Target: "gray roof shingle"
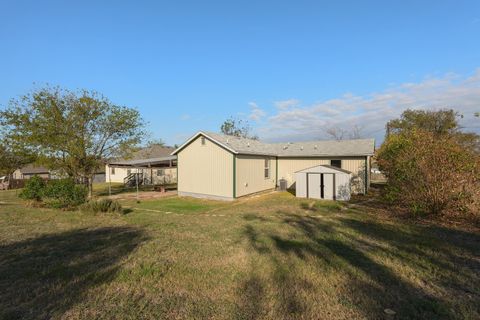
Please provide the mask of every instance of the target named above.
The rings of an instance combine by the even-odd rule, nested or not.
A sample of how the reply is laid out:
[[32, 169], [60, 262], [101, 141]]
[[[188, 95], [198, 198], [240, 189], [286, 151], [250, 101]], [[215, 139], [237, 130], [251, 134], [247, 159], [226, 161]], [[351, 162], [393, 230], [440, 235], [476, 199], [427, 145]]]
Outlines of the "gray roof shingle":
[[[265, 155], [269, 155], [281, 157], [305, 157], [338, 156], [358, 156], [373, 155], [375, 148], [375, 144], [374, 139], [336, 140], [323, 140], [303, 142], [287, 143], [266, 143], [256, 140], [231, 136], [210, 132], [200, 132], [195, 135], [202, 134], [216, 141], [236, 153], [242, 154]], [[176, 152], [184, 146], [182, 146], [171, 154], [176, 154]]]

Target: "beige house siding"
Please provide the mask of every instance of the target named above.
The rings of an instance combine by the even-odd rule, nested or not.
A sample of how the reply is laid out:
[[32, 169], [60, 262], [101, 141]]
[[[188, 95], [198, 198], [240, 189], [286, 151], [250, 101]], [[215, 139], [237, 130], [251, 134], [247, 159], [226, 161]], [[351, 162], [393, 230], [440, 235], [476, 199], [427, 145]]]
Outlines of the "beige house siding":
[[21, 169], [18, 169], [14, 171], [12, 176], [14, 180], [15, 179], [22, 179], [22, 174], [20, 170]]
[[[253, 193], [275, 188], [276, 180], [276, 162], [275, 157], [246, 155], [236, 155], [236, 197], [247, 195]], [[270, 174], [269, 178], [265, 178], [264, 172], [265, 166], [265, 159], [270, 159]]]
[[[172, 167], [166, 167], [164, 168], [154, 168], [152, 173], [151, 169], [143, 169], [143, 173], [145, 174], [148, 179], [150, 176], [153, 172], [154, 184], [159, 184], [164, 182], [164, 180], [174, 182], [177, 180], [177, 168]], [[107, 165], [105, 166], [106, 178], [106, 182], [120, 183], [124, 183], [124, 178], [127, 177], [127, 170], [131, 170], [131, 173], [142, 172], [142, 169], [131, 168], [121, 167]], [[165, 171], [163, 176], [157, 176], [157, 169], [161, 169]], [[112, 173], [112, 168], [114, 168], [115, 173]]]
[[[106, 182], [120, 183], [124, 183], [124, 179], [127, 175], [127, 168], [116, 167], [112, 167], [108, 165], [107, 164], [105, 170], [106, 174]], [[112, 172], [113, 170], [111, 169], [114, 169], [114, 173]], [[137, 171], [133, 171], [131, 172], [135, 172]]]
[[[362, 193], [365, 187], [365, 157], [336, 157], [320, 158], [278, 158], [278, 179], [286, 179], [289, 188], [295, 188], [295, 172], [311, 167], [319, 165], [330, 165], [331, 159], [342, 160], [342, 168], [353, 173], [352, 184], [352, 193]], [[368, 167], [368, 160], [367, 165]]]
[[233, 198], [233, 169], [234, 155], [205, 137], [205, 146], [201, 142], [201, 137], [198, 137], [178, 153], [178, 158], [177, 162], [178, 168], [178, 191], [180, 195], [190, 195], [201, 196], [203, 195], [230, 199]]

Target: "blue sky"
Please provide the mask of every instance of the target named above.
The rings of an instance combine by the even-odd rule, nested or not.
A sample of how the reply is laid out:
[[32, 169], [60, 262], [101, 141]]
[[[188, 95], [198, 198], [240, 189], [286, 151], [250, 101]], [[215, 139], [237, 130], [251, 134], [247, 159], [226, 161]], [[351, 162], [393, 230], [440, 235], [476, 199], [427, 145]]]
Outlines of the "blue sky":
[[115, 103], [136, 107], [150, 123], [149, 128], [155, 137], [165, 139], [169, 144], [180, 143], [196, 130], [217, 130], [224, 119], [232, 115], [249, 120], [257, 134], [267, 140], [304, 140], [326, 138], [325, 129], [332, 126], [348, 129], [356, 125], [361, 127], [364, 135], [381, 139], [385, 122], [407, 108], [431, 108], [452, 107], [465, 114], [463, 125], [478, 133], [480, 121], [473, 118], [473, 112], [480, 109], [480, 1], [151, 1], [0, 1], [0, 105], [5, 106], [9, 100], [48, 83], [71, 89], [84, 88], [100, 91]]

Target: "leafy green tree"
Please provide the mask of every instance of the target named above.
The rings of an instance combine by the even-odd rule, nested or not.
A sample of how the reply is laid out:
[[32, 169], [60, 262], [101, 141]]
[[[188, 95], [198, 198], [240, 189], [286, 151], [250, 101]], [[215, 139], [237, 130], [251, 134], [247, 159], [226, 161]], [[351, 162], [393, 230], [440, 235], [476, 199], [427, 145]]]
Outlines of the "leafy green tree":
[[470, 132], [463, 132], [462, 128], [459, 124], [458, 119], [464, 117], [460, 114], [452, 109], [447, 109], [434, 111], [430, 110], [413, 110], [409, 109], [404, 111], [399, 119], [394, 119], [388, 122], [386, 126], [386, 138], [393, 134], [399, 134], [408, 132], [412, 130], [420, 130], [430, 132], [436, 136], [447, 135], [457, 140], [461, 144], [467, 148], [476, 152], [480, 152], [480, 137], [476, 133]]
[[12, 141], [11, 141], [2, 134], [0, 144], [0, 175], [5, 175], [11, 177], [14, 171], [19, 168], [27, 164], [34, 162], [36, 158], [32, 151], [20, 144], [16, 144]]
[[229, 119], [225, 120], [220, 129], [223, 134], [238, 137], [251, 139], [258, 140], [258, 136], [251, 134], [251, 127], [247, 120], [237, 119], [230, 117]]
[[381, 148], [377, 152], [377, 160], [380, 168], [388, 178], [386, 193], [388, 199], [401, 203], [417, 211], [439, 214], [448, 211], [459, 212], [463, 210], [478, 211], [478, 204], [480, 185], [479, 136], [474, 133], [463, 132], [458, 122], [459, 114], [453, 110], [428, 111], [424, 110], [406, 110], [399, 119], [388, 121], [386, 138]]
[[399, 119], [394, 119], [388, 122], [386, 126], [386, 133], [387, 137], [392, 134], [396, 134], [415, 129], [420, 129], [437, 134], [453, 134], [459, 132], [459, 126], [457, 118], [461, 116], [456, 111], [449, 109], [435, 111], [429, 110], [416, 110], [408, 109], [404, 111]]
[[480, 207], [480, 157], [471, 150], [460, 144], [453, 135], [436, 135], [432, 132], [419, 129], [414, 129], [409, 131], [391, 135], [385, 141], [377, 153], [377, 160], [380, 168], [388, 178], [387, 191], [386, 195], [389, 200], [403, 204], [409, 207], [415, 212], [419, 212], [435, 214], [441, 214], [448, 212], [456, 214], [467, 211], [478, 214]]
[[105, 160], [112, 157], [123, 156], [131, 151], [141, 140], [144, 135], [144, 123], [138, 111], [128, 107], [116, 105], [97, 92], [84, 90], [74, 92], [56, 87], [47, 87], [26, 95], [20, 99], [12, 100], [10, 104], [5, 110], [0, 112], [1, 124], [7, 128], [6, 135], [8, 139], [22, 145], [26, 145], [38, 155], [39, 161], [50, 168], [55, 169], [75, 179], [84, 181], [88, 186], [90, 197], [92, 193], [92, 183], [94, 175], [103, 164]]

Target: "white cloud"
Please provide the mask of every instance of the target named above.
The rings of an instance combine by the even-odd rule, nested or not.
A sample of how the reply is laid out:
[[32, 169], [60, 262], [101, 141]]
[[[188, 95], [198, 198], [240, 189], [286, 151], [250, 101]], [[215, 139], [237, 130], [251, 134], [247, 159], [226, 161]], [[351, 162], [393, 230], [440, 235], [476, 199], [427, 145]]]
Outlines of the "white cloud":
[[254, 102], [249, 102], [249, 106], [251, 107], [251, 111], [248, 118], [254, 121], [258, 121], [262, 119], [262, 118], [266, 116], [266, 112], [262, 109]]
[[296, 99], [289, 99], [287, 100], [278, 101], [274, 102], [274, 104], [277, 108], [281, 110], [285, 110], [291, 107], [294, 107], [299, 105], [300, 101]]
[[381, 92], [377, 92], [362, 96], [346, 94], [338, 98], [320, 102], [312, 105], [303, 106], [295, 99], [276, 102], [277, 113], [267, 118], [264, 125], [258, 128], [258, 132], [263, 139], [273, 141], [288, 141], [327, 138], [325, 130], [330, 127], [339, 127], [347, 130], [355, 125], [361, 126], [363, 135], [376, 138], [380, 142], [383, 138], [386, 121], [398, 117], [406, 108], [419, 109], [431, 109], [452, 108], [465, 116], [460, 122], [467, 130], [479, 132], [480, 120], [474, 117], [474, 113], [480, 111], [480, 68], [471, 77], [462, 77], [452, 74], [448, 74], [438, 78], [427, 78], [418, 83], [406, 83], [391, 87]]

